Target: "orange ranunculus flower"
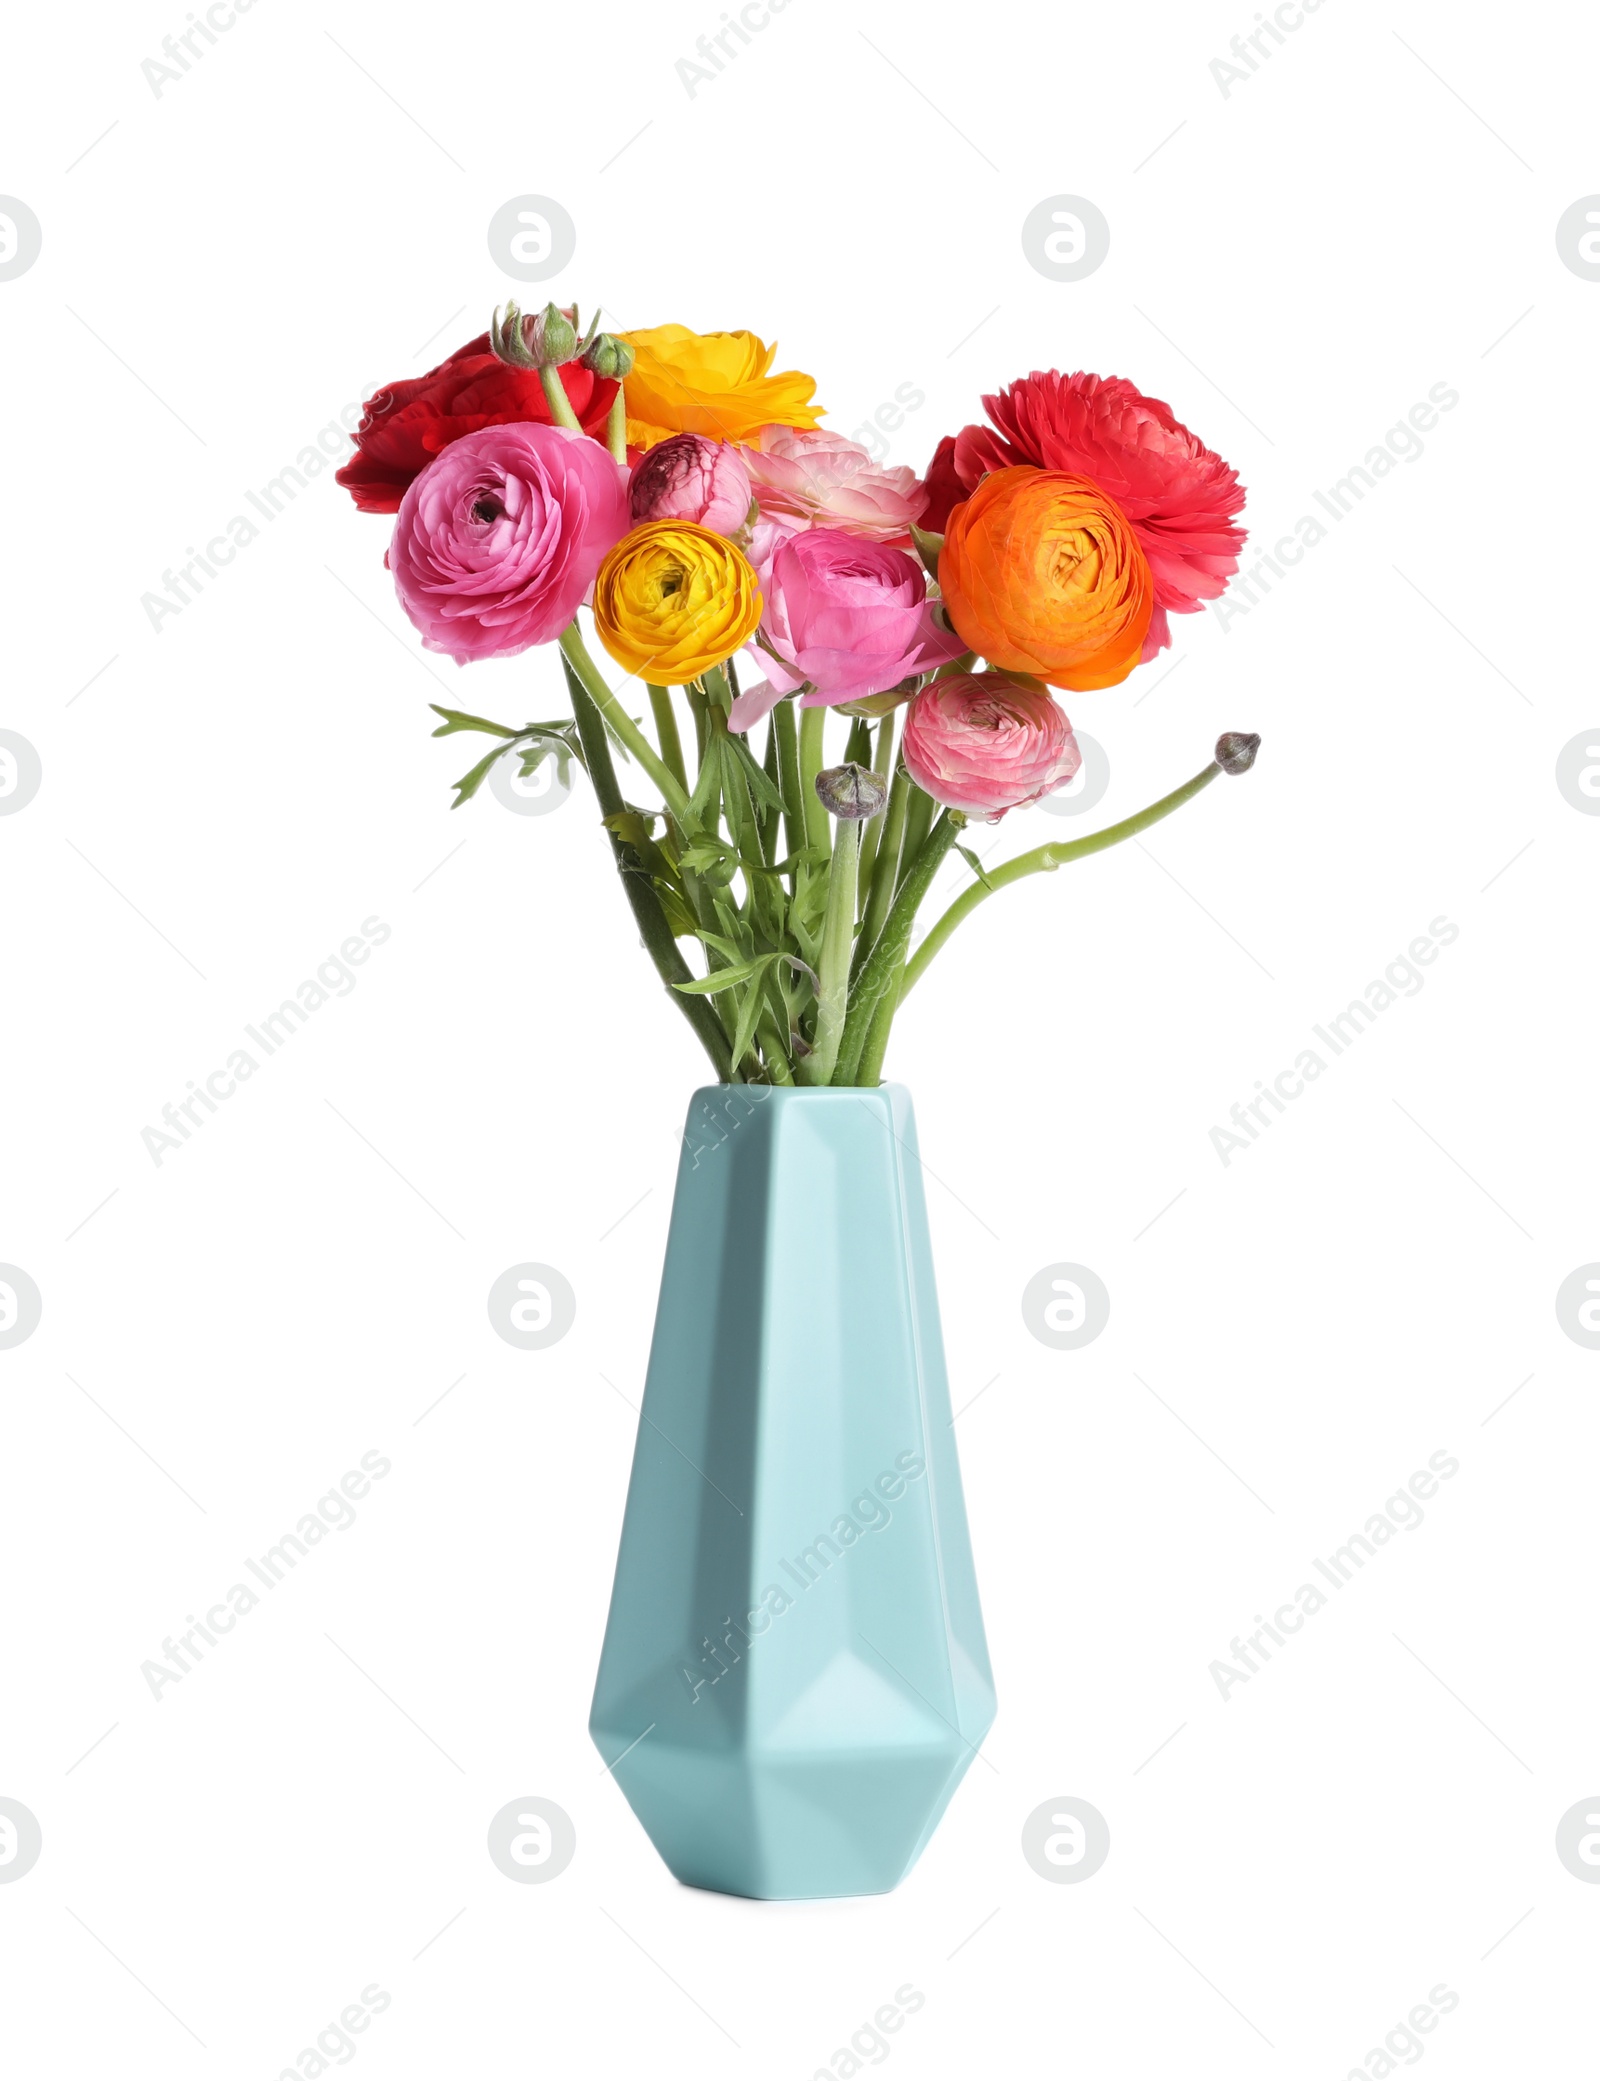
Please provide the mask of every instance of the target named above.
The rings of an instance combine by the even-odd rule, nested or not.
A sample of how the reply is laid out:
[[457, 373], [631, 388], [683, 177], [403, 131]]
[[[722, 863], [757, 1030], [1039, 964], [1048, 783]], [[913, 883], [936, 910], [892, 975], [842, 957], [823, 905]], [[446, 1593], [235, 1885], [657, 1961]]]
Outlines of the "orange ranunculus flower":
[[1121, 508], [1086, 477], [1021, 465], [995, 470], [951, 513], [939, 561], [939, 584], [949, 621], [970, 649], [1000, 668], [1032, 674], [1058, 687], [1084, 691], [1111, 686], [1125, 679], [1139, 661], [1154, 602], [1152, 574], [1144, 552]]
[[746, 330], [698, 335], [683, 326], [671, 324], [620, 335], [634, 351], [635, 363], [625, 382], [628, 446], [645, 449], [677, 432], [691, 432], [717, 440], [749, 443], [766, 424], [815, 429], [823, 409], [812, 404], [815, 380], [797, 371], [769, 374], [777, 350]]
[[672, 518], [645, 522], [618, 541], [601, 562], [593, 589], [592, 610], [597, 634], [606, 651], [631, 674], [656, 685], [683, 685], [734, 655], [754, 634], [763, 613], [763, 600], [756, 572], [733, 542], [695, 523]]

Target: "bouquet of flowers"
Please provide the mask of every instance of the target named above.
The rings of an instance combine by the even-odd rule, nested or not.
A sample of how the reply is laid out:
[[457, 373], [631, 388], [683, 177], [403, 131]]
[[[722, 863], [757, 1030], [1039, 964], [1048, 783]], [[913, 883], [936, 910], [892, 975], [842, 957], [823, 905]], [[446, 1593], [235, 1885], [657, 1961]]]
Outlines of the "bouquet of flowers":
[[[1002, 887], [1126, 840], [1256, 757], [1257, 735], [1227, 732], [1200, 773], [1133, 816], [1074, 840], [1049, 842], [988, 870], [960, 840], [969, 819], [997, 820], [1070, 783], [1082, 762], [1069, 720], [1053, 692], [1110, 688], [1170, 644], [1169, 619], [1221, 594], [1244, 544], [1238, 476], [1160, 403], [1121, 378], [1037, 371], [982, 399], [989, 421], [941, 440], [924, 479], [821, 427], [811, 377], [772, 369], [777, 350], [746, 331], [698, 335], [676, 324], [613, 335], [552, 304], [529, 316], [510, 303], [482, 334], [423, 377], [393, 384], [370, 400], [340, 479], [362, 510], [396, 515], [387, 561], [402, 606], [428, 647], [462, 663], [557, 645], [572, 714], [516, 726], [440, 706], [438, 735], [479, 732], [494, 745], [454, 786], [460, 807], [502, 758], [586, 770], [643, 946], [724, 1083], [877, 1085], [895, 1012], [959, 923]], [[971, 865], [972, 880], [911, 950], [918, 912], [952, 849]], [[659, 801], [624, 793], [617, 758], [628, 759]], [[586, 610], [599, 648], [627, 677], [614, 687], [583, 633]]]

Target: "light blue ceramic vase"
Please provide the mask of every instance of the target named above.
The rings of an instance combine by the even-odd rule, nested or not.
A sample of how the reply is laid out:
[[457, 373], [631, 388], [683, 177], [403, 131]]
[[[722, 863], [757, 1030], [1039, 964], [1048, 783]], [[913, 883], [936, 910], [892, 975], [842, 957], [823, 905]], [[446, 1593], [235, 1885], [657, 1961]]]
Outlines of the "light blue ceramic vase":
[[913, 1113], [903, 1087], [807, 1090], [717, 1086], [697, 1091], [690, 1106], [610, 1611], [590, 1723], [595, 1743], [666, 1864], [684, 1883], [764, 1900], [866, 1894], [891, 1890], [916, 1861], [993, 1720], [995, 1701], [958, 1471]]

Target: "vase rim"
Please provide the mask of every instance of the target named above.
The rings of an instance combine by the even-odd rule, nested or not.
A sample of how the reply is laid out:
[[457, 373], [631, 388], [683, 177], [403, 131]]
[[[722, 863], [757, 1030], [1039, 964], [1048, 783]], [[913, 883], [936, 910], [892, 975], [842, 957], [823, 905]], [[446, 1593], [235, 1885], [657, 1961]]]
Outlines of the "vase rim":
[[722, 1098], [736, 1093], [754, 1103], [764, 1103], [772, 1099], [788, 1101], [831, 1101], [891, 1096], [911, 1097], [907, 1086], [896, 1081], [887, 1081], [876, 1086], [847, 1085], [818, 1087], [720, 1083], [702, 1085], [692, 1095], [696, 1098]]

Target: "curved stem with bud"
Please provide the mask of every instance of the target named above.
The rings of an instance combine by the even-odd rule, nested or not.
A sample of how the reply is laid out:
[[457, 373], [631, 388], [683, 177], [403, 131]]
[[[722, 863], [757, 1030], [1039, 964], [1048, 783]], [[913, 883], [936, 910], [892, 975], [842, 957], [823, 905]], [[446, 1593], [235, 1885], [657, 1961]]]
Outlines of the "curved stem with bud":
[[938, 919], [906, 966], [900, 997], [902, 1002], [958, 926], [987, 899], [1005, 887], [1039, 872], [1048, 872], [1128, 840], [1178, 810], [1224, 772], [1236, 774], [1250, 770], [1260, 738], [1230, 732], [1219, 740], [1216, 755], [1208, 765], [1177, 789], [1123, 821], [1075, 840], [1056, 842], [1035, 849], [986, 872], [986, 879], [972, 884]]

